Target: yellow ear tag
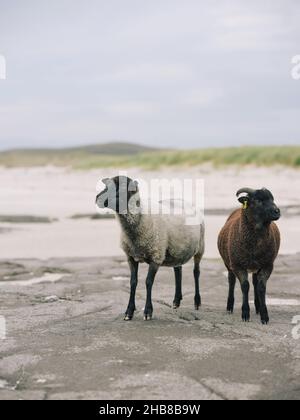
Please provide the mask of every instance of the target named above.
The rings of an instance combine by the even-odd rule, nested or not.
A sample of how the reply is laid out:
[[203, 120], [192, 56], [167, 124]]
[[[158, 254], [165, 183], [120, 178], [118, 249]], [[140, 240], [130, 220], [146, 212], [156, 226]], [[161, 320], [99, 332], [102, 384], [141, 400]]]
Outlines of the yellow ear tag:
[[243, 208], [245, 211], [248, 207], [248, 201], [245, 201], [243, 204]]

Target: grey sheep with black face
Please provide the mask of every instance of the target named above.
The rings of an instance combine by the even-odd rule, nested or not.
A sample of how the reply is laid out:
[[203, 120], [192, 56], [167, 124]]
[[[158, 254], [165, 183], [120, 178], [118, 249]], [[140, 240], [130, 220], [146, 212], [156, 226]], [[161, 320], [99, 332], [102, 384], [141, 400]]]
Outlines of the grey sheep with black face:
[[[280, 211], [274, 202], [274, 198], [271, 192], [265, 188], [257, 190], [246, 188], [242, 188], [237, 192], [237, 196], [244, 207], [237, 210], [231, 214], [219, 235], [218, 242], [219, 251], [228, 270], [229, 292], [227, 307], [228, 312], [232, 313], [234, 308], [234, 291], [237, 277], [240, 282], [243, 295], [242, 318], [245, 322], [250, 320], [250, 309], [248, 300], [249, 288], [248, 274], [252, 272], [255, 297], [255, 305], [257, 314], [260, 314], [262, 324], [268, 324], [269, 318], [266, 302], [266, 288], [267, 282], [273, 271], [274, 262], [278, 254], [280, 246], [280, 233], [278, 227], [274, 222], [280, 218]], [[239, 197], [243, 192], [247, 195]]]
[[119, 176], [104, 180], [105, 188], [97, 197], [96, 202], [99, 208], [109, 208], [114, 210], [122, 228], [121, 241], [121, 246], [127, 256], [131, 274], [131, 289], [129, 303], [125, 315], [125, 320], [131, 320], [136, 309], [135, 302], [135, 296], [138, 279], [138, 270], [140, 262], [149, 264], [149, 269], [146, 281], [147, 297], [144, 312], [144, 320], [152, 319], [153, 310], [152, 299], [152, 287], [158, 269], [162, 266], [173, 267], [175, 274], [175, 295], [173, 303], [173, 308], [178, 308], [182, 299], [182, 266], [187, 263], [190, 259], [194, 258], [195, 295], [194, 300], [195, 309], [199, 309], [201, 302], [199, 287], [200, 269], [200, 264], [204, 251], [204, 222], [197, 225], [187, 225], [185, 215], [144, 214], [142, 207], [138, 183], [130, 178], [123, 176]]

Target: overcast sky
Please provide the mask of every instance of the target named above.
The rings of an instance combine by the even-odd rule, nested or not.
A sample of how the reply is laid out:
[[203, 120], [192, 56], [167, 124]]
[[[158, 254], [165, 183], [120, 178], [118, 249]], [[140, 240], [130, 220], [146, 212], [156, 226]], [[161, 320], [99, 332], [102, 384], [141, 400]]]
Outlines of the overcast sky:
[[63, 146], [111, 141], [129, 141], [158, 146], [195, 147], [254, 144], [300, 144], [300, 81], [291, 77], [291, 58], [300, 53], [300, 2], [296, 0], [269, 1], [223, 0], [50, 0], [0, 0], [0, 54], [5, 57], [7, 65], [7, 80], [0, 80], [0, 148], [36, 146]]

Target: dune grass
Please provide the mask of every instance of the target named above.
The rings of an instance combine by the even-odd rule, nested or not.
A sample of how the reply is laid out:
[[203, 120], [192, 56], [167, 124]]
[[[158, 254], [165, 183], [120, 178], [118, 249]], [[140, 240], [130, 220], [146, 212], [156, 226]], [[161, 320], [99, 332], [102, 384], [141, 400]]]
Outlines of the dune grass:
[[291, 167], [300, 168], [300, 146], [273, 146], [267, 147], [261, 146], [244, 146], [246, 147], [214, 148], [191, 150], [158, 151], [144, 152], [132, 155], [112, 155], [96, 154], [83, 150], [66, 150], [60, 151], [56, 150], [18, 151], [13, 151], [0, 153], [0, 166], [11, 167], [26, 167], [52, 165], [63, 167], [67, 166], [76, 169], [84, 170], [109, 167], [118, 168], [138, 167], [151, 170], [163, 167], [189, 166], [193, 166], [206, 163], [210, 163], [216, 166], [238, 165], [242, 166], [252, 164], [259, 166], [265, 166], [282, 165]]

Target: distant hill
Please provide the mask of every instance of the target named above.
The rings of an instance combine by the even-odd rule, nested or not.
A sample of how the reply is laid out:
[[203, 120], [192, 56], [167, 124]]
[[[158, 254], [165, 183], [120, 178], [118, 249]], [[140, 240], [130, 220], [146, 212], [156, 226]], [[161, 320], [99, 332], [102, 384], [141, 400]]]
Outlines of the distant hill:
[[160, 152], [167, 152], [166, 150], [153, 148], [137, 144], [131, 143], [112, 142], [108, 143], [66, 148], [36, 148], [16, 149], [0, 152], [0, 166], [9, 167], [34, 167], [47, 165], [80, 168], [85, 168], [85, 169], [97, 167], [120, 166], [126, 161], [135, 161], [139, 162], [142, 157], [149, 157]]
[[211, 148], [192, 150], [168, 150], [158, 149], [127, 143], [110, 143], [65, 149], [41, 149], [13, 150], [0, 153], [0, 167], [34, 167], [52, 165], [50, 166], [66, 167], [84, 170], [100, 168], [133, 168], [158, 169], [164, 167], [186, 167], [209, 163], [218, 166], [236, 165], [241, 166], [248, 165], [265, 166], [282, 165], [300, 168], [300, 146], [250, 146], [219, 148]]
[[158, 151], [158, 149], [153, 148], [146, 146], [141, 145], [132, 143], [112, 142], [113, 143], [98, 144], [85, 146], [81, 147], [73, 148], [73, 150], [80, 150], [85, 151], [89, 153], [101, 154], [106, 155], [135, 155], [140, 153], [144, 153]]
[[7, 150], [3, 152], [0, 152], [0, 154], [12, 154], [10, 153], [20, 154], [20, 153], [28, 155], [29, 154], [33, 155], [40, 154], [51, 154], [51, 155], [76, 153], [93, 154], [115, 156], [136, 155], [142, 153], [154, 152], [162, 149], [153, 148], [146, 146], [133, 143], [113, 142], [109, 142], [111, 143], [95, 144], [84, 146], [71, 147], [63, 148], [33, 148], [19, 149]]

